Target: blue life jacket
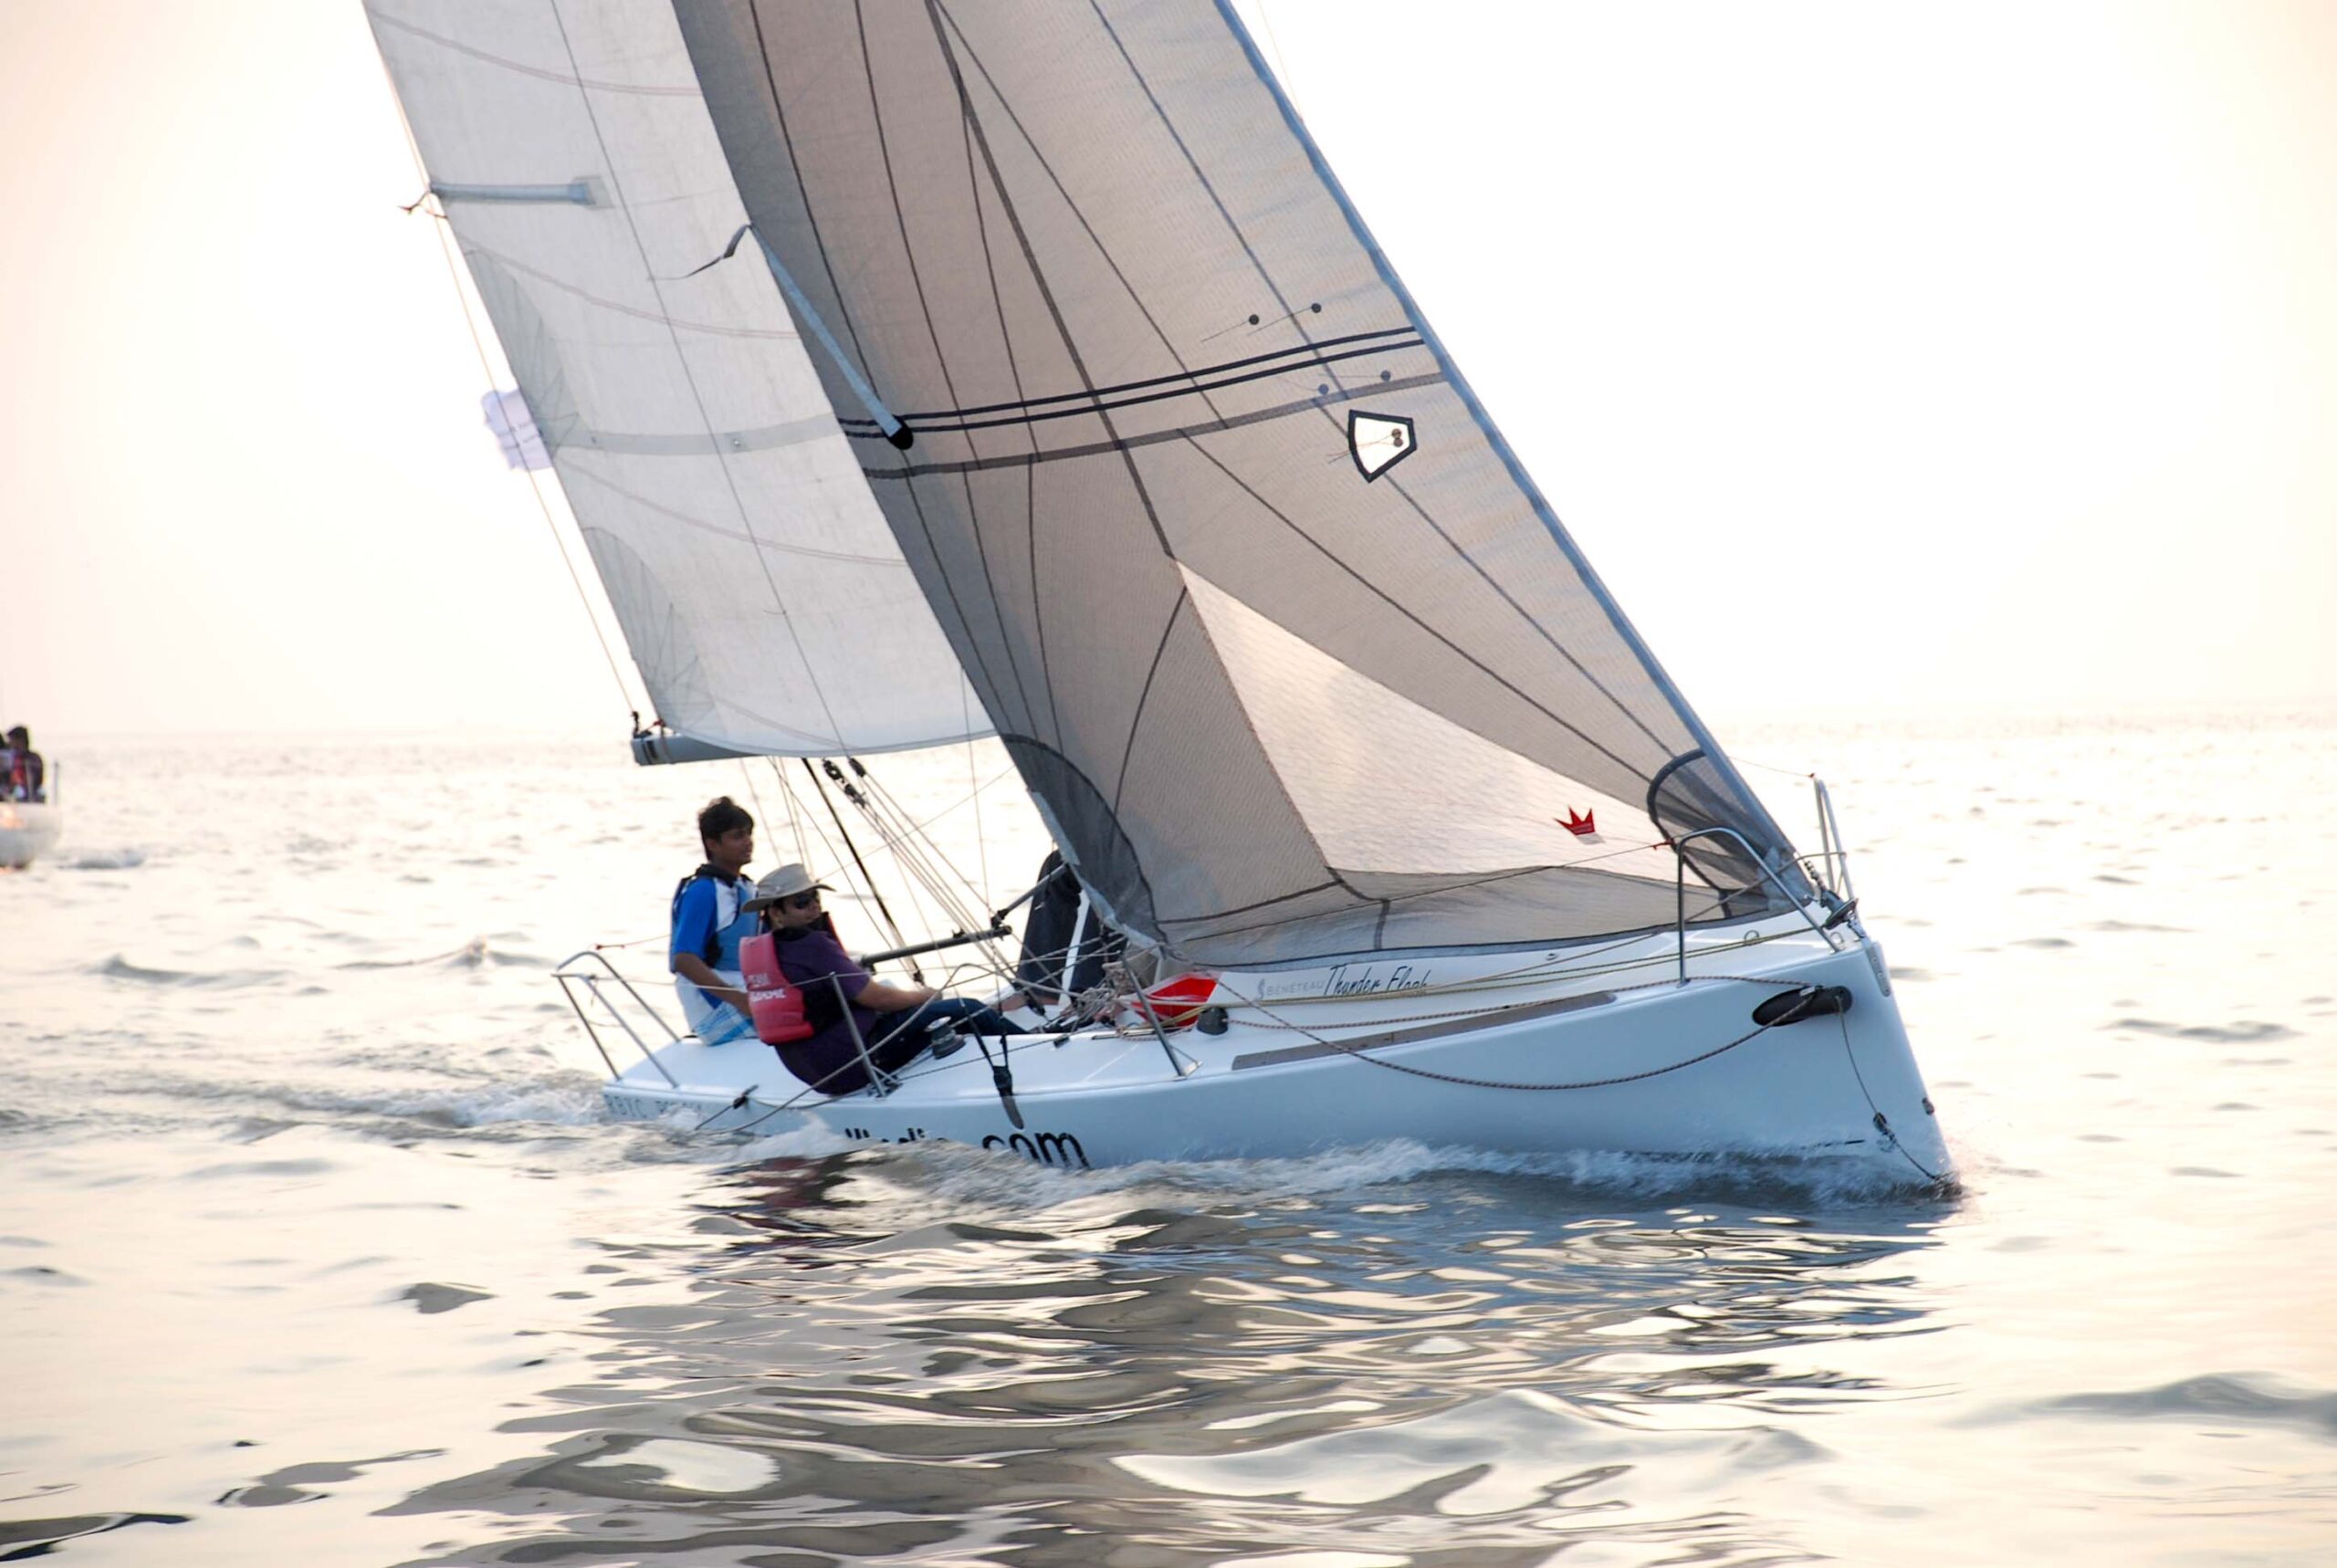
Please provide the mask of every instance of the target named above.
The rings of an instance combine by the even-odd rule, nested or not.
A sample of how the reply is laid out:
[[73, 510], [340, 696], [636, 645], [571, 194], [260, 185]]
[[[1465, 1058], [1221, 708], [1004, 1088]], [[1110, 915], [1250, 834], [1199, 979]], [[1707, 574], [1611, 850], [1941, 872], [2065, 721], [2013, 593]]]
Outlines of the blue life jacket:
[[[760, 915], [743, 908], [749, 891], [739, 891], [739, 905], [732, 920], [726, 925], [719, 922], [720, 904], [718, 898], [716, 912], [718, 917], [698, 955], [709, 967], [720, 970], [736, 970], [739, 966], [738, 955], [739, 943], [760, 929]], [[669, 931], [678, 920], [681, 899], [694, 883], [703, 878], [735, 889], [747, 879], [727, 875], [709, 864], [702, 864], [677, 883], [669, 909]]]

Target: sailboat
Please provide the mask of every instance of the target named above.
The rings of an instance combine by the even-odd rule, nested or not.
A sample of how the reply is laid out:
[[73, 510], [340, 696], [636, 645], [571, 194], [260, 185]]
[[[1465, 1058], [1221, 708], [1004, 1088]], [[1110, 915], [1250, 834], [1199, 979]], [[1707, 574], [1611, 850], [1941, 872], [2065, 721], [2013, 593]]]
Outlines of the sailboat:
[[[1129, 960], [1025, 1037], [919, 1061], [834, 1099], [793, 1082], [765, 1047], [627, 1026], [638, 1060], [610, 1059], [613, 1113], [768, 1129], [782, 1111], [866, 1142], [948, 1138], [1059, 1166], [1289, 1154], [1394, 1138], [1497, 1150], [1755, 1154], [1878, 1162], [1913, 1179], [1944, 1179], [1950, 1159], [1820, 788], [1817, 852], [1798, 852], [1626, 617], [1470, 390], [1223, 0], [683, 0], [679, 5], [366, 0], [427, 179], [620, 623], [658, 721], [633, 740], [644, 763], [750, 758], [854, 758], [996, 735], [1079, 888], [1081, 925], [1127, 942]], [[598, 958], [562, 976], [600, 1002], [641, 995]]]
[[37, 754], [22, 773], [8, 765], [18, 759], [0, 743], [0, 869], [24, 870], [54, 847], [62, 832], [61, 766], [50, 761], [44, 769]]

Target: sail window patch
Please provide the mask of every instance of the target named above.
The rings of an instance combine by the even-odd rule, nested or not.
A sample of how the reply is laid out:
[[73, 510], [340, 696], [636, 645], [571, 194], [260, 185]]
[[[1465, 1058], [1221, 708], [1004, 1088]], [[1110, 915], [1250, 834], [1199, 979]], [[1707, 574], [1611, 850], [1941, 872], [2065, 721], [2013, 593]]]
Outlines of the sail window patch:
[[1347, 430], [1351, 455], [1367, 483], [1373, 480], [1411, 454], [1417, 447], [1414, 422], [1410, 418], [1350, 411]]

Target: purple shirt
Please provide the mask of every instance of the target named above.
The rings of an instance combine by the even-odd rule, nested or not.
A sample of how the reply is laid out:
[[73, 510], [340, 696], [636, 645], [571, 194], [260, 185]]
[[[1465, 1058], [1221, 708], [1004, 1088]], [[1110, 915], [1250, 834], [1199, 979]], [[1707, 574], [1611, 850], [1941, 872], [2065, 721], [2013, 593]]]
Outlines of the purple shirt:
[[856, 1005], [839, 1007], [839, 985], [844, 998], [855, 999], [873, 978], [830, 934], [813, 928], [774, 943], [781, 974], [804, 993], [808, 1019], [821, 1025], [810, 1038], [776, 1048], [784, 1064], [800, 1078], [834, 1094], [863, 1087], [866, 1081], [858, 1065], [853, 1030], [856, 1024], [862, 1042], [872, 1041], [881, 1014]]

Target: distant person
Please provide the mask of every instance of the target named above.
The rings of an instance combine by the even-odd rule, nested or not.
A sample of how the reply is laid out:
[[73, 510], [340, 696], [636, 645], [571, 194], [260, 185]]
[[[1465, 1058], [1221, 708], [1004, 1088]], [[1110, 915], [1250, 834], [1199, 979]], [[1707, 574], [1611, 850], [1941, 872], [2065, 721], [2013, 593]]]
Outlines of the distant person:
[[20, 725], [10, 728], [6, 733], [5, 774], [7, 798], [16, 801], [42, 802], [46, 800], [44, 758], [33, 749], [27, 727]]
[[800, 1079], [833, 1097], [865, 1088], [870, 1082], [854, 1040], [865, 1044], [869, 1059], [886, 1071], [896, 1071], [927, 1047], [930, 1025], [942, 1020], [968, 1032], [991, 1037], [1022, 1034], [1022, 1028], [975, 998], [945, 997], [929, 988], [876, 979], [844, 949], [826, 917], [821, 894], [829, 890], [800, 864], [789, 864], [757, 882], [745, 907], [760, 913], [775, 937], [778, 965], [789, 982], [802, 991], [812, 1037], [775, 1047], [783, 1064]]
[[669, 960], [684, 1014], [697, 1036], [709, 1045], [754, 1036], [739, 959], [739, 942], [760, 929], [760, 918], [744, 906], [756, 889], [743, 869], [752, 860], [754, 823], [751, 815], [726, 795], [707, 804], [697, 818], [705, 861], [677, 886], [672, 903]]

